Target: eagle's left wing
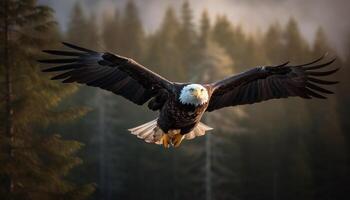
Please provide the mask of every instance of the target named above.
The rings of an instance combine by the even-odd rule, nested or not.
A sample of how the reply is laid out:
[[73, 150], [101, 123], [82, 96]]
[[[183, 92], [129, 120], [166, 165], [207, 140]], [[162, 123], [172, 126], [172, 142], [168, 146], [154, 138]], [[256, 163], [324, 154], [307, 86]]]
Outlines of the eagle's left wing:
[[271, 99], [285, 98], [290, 97], [297, 96], [308, 99], [313, 97], [323, 99], [327, 98], [321, 94], [332, 94], [332, 92], [319, 86], [320, 85], [327, 85], [336, 84], [336, 81], [328, 81], [315, 78], [322, 76], [327, 76], [336, 72], [339, 68], [327, 71], [318, 71], [318, 69], [328, 66], [336, 60], [334, 59], [325, 63], [319, 64], [319, 61], [323, 59], [324, 55], [322, 57], [309, 63], [296, 66], [289, 66], [288, 62], [278, 66], [273, 66], [257, 67], [237, 75], [234, 75], [220, 81], [210, 84], [213, 89], [213, 93], [208, 106], [207, 111], [211, 111], [225, 107], [238, 105], [251, 104]]
[[62, 42], [64, 45], [74, 50], [75, 51], [48, 50], [44, 50], [45, 53], [61, 56], [59, 58], [40, 60], [38, 61], [42, 63], [54, 64], [55, 65], [43, 70], [43, 72], [55, 72], [59, 74], [51, 78], [55, 80], [62, 80], [63, 83], [68, 83], [75, 82], [101, 88], [110, 91], [127, 99], [136, 104], [141, 105], [148, 101], [151, 98], [162, 92], [168, 91], [171, 92], [173, 83], [129, 58], [107, 52], [98, 52], [71, 44]]

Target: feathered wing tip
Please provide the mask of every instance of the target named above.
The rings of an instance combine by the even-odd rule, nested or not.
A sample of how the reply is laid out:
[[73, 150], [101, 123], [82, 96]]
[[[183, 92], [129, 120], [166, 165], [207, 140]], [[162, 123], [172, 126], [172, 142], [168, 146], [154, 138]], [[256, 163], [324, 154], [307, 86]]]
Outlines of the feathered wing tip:
[[[157, 126], [157, 121], [158, 117], [156, 119], [136, 127], [129, 129], [128, 130], [134, 135], [148, 143], [154, 143], [160, 145], [162, 144], [162, 137], [165, 133]], [[214, 129], [208, 126], [203, 123], [199, 122], [199, 124], [190, 132], [184, 135], [184, 139], [189, 140], [193, 139], [196, 137], [205, 135], [206, 131], [208, 131]]]

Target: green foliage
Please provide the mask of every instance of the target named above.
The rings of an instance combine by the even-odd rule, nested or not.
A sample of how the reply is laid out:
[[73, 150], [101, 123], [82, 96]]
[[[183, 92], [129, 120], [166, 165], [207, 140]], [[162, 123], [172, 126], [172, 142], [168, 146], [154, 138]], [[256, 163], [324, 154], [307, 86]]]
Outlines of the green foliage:
[[226, 16], [218, 16], [214, 25], [212, 32], [212, 38], [214, 42], [218, 43], [221, 47], [225, 49], [226, 53], [234, 60], [236, 68], [239, 71], [246, 69], [246, 63], [252, 61], [250, 55], [247, 51], [246, 45], [247, 47], [246, 36], [242, 32], [240, 26], [233, 26]]
[[121, 30], [122, 30], [124, 34], [120, 35], [120, 54], [131, 57], [135, 59], [142, 59], [142, 56], [144, 52], [144, 33], [142, 25], [140, 20], [139, 17], [136, 5], [132, 1], [128, 1], [124, 11], [125, 13], [122, 19], [121, 20]]
[[87, 26], [87, 22], [85, 14], [83, 12], [81, 5], [78, 3], [76, 3], [71, 13], [71, 18], [70, 16], [71, 21], [70, 21], [68, 26], [67, 37], [68, 39], [77, 43], [81, 45], [82, 44], [89, 42], [88, 40], [82, 41], [83, 35], [88, 34], [86, 31]]
[[9, 38], [1, 37], [1, 47], [7, 50], [8, 54], [2, 54], [9, 62], [0, 61], [1, 70], [7, 73], [1, 73], [0, 80], [7, 80], [4, 75], [9, 75], [10, 79], [5, 85], [10, 85], [13, 90], [1, 92], [6, 96], [11, 96], [10, 101], [1, 104], [1, 115], [8, 119], [9, 115], [4, 113], [6, 106], [10, 106], [13, 117], [10, 125], [14, 130], [9, 134], [4, 128], [10, 124], [2, 123], [0, 130], [1, 139], [0, 146], [0, 178], [5, 181], [0, 181], [0, 196], [6, 199], [66, 199], [70, 194], [81, 192], [87, 196], [93, 192], [93, 187], [90, 185], [80, 186], [74, 184], [65, 178], [74, 167], [83, 162], [76, 154], [83, 144], [73, 140], [64, 140], [58, 135], [48, 135], [48, 127], [54, 124], [70, 122], [86, 114], [86, 109], [77, 107], [63, 110], [58, 108], [61, 101], [76, 91], [76, 86], [62, 87], [59, 83], [50, 81], [47, 77], [42, 75], [38, 66], [33, 58], [40, 56], [40, 50], [59, 41], [59, 33], [52, 16], [52, 11], [49, 7], [36, 5], [36, 1], [30, 0], [19, 1], [7, 0], [6, 6], [1, 8], [1, 21], [7, 21], [1, 31], [1, 35], [8, 34]]
[[[168, 77], [169, 80], [175, 80], [183, 74], [181, 67], [181, 57], [182, 53], [180, 49], [177, 47], [176, 40], [177, 35], [180, 29], [180, 23], [177, 17], [173, 8], [169, 7], [166, 11], [163, 21], [159, 29], [149, 38], [147, 51], [146, 52], [146, 59], [145, 61], [150, 68], [165, 77]], [[169, 66], [166, 68], [162, 67], [164, 66]]]
[[284, 40], [285, 44], [283, 50], [284, 56], [283, 54], [284, 59], [287, 59], [292, 60], [295, 62], [302, 62], [308, 59], [309, 52], [309, 46], [301, 34], [297, 23], [292, 17], [287, 24], [284, 34]]
[[176, 40], [176, 48], [180, 50], [180, 65], [178, 66], [180, 74], [179, 75], [178, 80], [181, 81], [185, 81], [189, 79], [188, 74], [187, 72], [194, 63], [196, 59], [196, 51], [193, 51], [193, 48], [195, 48], [197, 35], [194, 28], [192, 16], [192, 11], [190, 7], [190, 5], [188, 1], [184, 1], [184, 3], [182, 4], [180, 20], [180, 27], [175, 40]]
[[274, 25], [270, 25], [265, 35], [263, 46], [265, 47], [264, 49], [266, 53], [267, 59], [271, 61], [272, 62], [271, 64], [280, 62], [281, 57], [282, 59], [283, 51], [283, 34], [281, 26], [278, 24], [272, 24]]
[[107, 49], [114, 52], [119, 52], [120, 46], [121, 37], [119, 36], [122, 34], [121, 31], [121, 25], [120, 16], [118, 11], [116, 11], [113, 17], [104, 19], [104, 23], [103, 27], [102, 36], [103, 41], [106, 48]]
[[210, 38], [210, 32], [211, 28], [210, 26], [210, 22], [207, 10], [203, 11], [200, 22], [200, 30], [199, 41], [199, 45], [200, 47], [204, 47], [206, 46], [208, 41]]
[[72, 11], [71, 14], [70, 20], [68, 25], [68, 29], [66, 35], [66, 39], [69, 41], [74, 42], [79, 45], [88, 45], [89, 48], [96, 48], [98, 47], [99, 37], [97, 31], [97, 26], [95, 23], [96, 18], [94, 14], [91, 14], [90, 18], [88, 18], [83, 10], [82, 6], [81, 6], [78, 1], [74, 6]]

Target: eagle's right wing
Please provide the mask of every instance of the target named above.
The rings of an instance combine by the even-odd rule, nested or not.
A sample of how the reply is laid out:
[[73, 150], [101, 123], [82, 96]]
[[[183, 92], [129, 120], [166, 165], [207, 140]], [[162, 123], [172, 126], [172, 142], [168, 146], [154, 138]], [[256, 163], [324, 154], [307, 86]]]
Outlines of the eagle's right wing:
[[327, 71], [318, 71], [318, 69], [323, 68], [333, 63], [335, 59], [325, 63], [317, 64], [323, 57], [306, 64], [294, 66], [288, 64], [288, 62], [278, 66], [257, 67], [237, 75], [234, 75], [209, 85], [214, 89], [207, 109], [208, 112], [225, 107], [238, 105], [251, 104], [272, 99], [284, 98], [296, 96], [309, 99], [313, 97], [322, 99], [327, 98], [321, 94], [332, 94], [332, 92], [319, 86], [322, 85], [329, 85], [337, 83], [336, 81], [329, 81], [318, 79], [318, 77], [331, 75], [339, 69], [335, 69]]
[[63, 83], [68, 83], [75, 82], [101, 88], [122, 96], [131, 101], [139, 105], [143, 104], [158, 93], [159, 91], [172, 90], [173, 83], [155, 73], [131, 59], [110, 53], [107, 52], [103, 53], [94, 51], [71, 44], [67, 43], [62, 43], [66, 46], [75, 50], [76, 51], [44, 50], [43, 52], [54, 55], [65, 56], [64, 58], [39, 60], [42, 63], [54, 64], [56, 65], [43, 70], [43, 72], [59, 72], [59, 74], [51, 78], [54, 80], [62, 80]]

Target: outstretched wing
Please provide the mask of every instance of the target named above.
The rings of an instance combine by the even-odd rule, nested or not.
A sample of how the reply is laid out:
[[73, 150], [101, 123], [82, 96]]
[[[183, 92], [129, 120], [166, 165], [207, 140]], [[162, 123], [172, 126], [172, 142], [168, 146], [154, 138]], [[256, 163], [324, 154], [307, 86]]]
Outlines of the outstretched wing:
[[323, 55], [322, 57], [306, 64], [295, 66], [289, 66], [288, 62], [278, 66], [273, 66], [257, 67], [237, 75], [232, 76], [220, 81], [210, 84], [214, 91], [210, 100], [207, 111], [211, 111], [225, 107], [246, 104], [251, 104], [271, 99], [285, 98], [290, 97], [297, 96], [308, 99], [315, 98], [325, 99], [326, 97], [322, 94], [332, 94], [332, 92], [319, 86], [320, 85], [329, 85], [336, 84], [336, 81], [329, 81], [318, 79], [318, 77], [331, 75], [336, 72], [339, 68], [327, 71], [319, 71], [317, 70], [328, 66], [335, 61], [335, 59], [321, 64], [318, 63], [325, 57]]
[[131, 59], [110, 53], [106, 52], [105, 53], [97, 52], [67, 43], [62, 43], [66, 46], [76, 51], [44, 50], [43, 52], [54, 55], [63, 56], [57, 59], [53, 59], [39, 60], [41, 63], [54, 64], [56, 65], [43, 70], [43, 72], [60, 72], [55, 76], [51, 78], [54, 80], [62, 80], [63, 83], [68, 83], [75, 82], [101, 88], [122, 96], [131, 101], [141, 106], [160, 91], [171, 90], [172, 86], [172, 83], [159, 75], [149, 70]]

